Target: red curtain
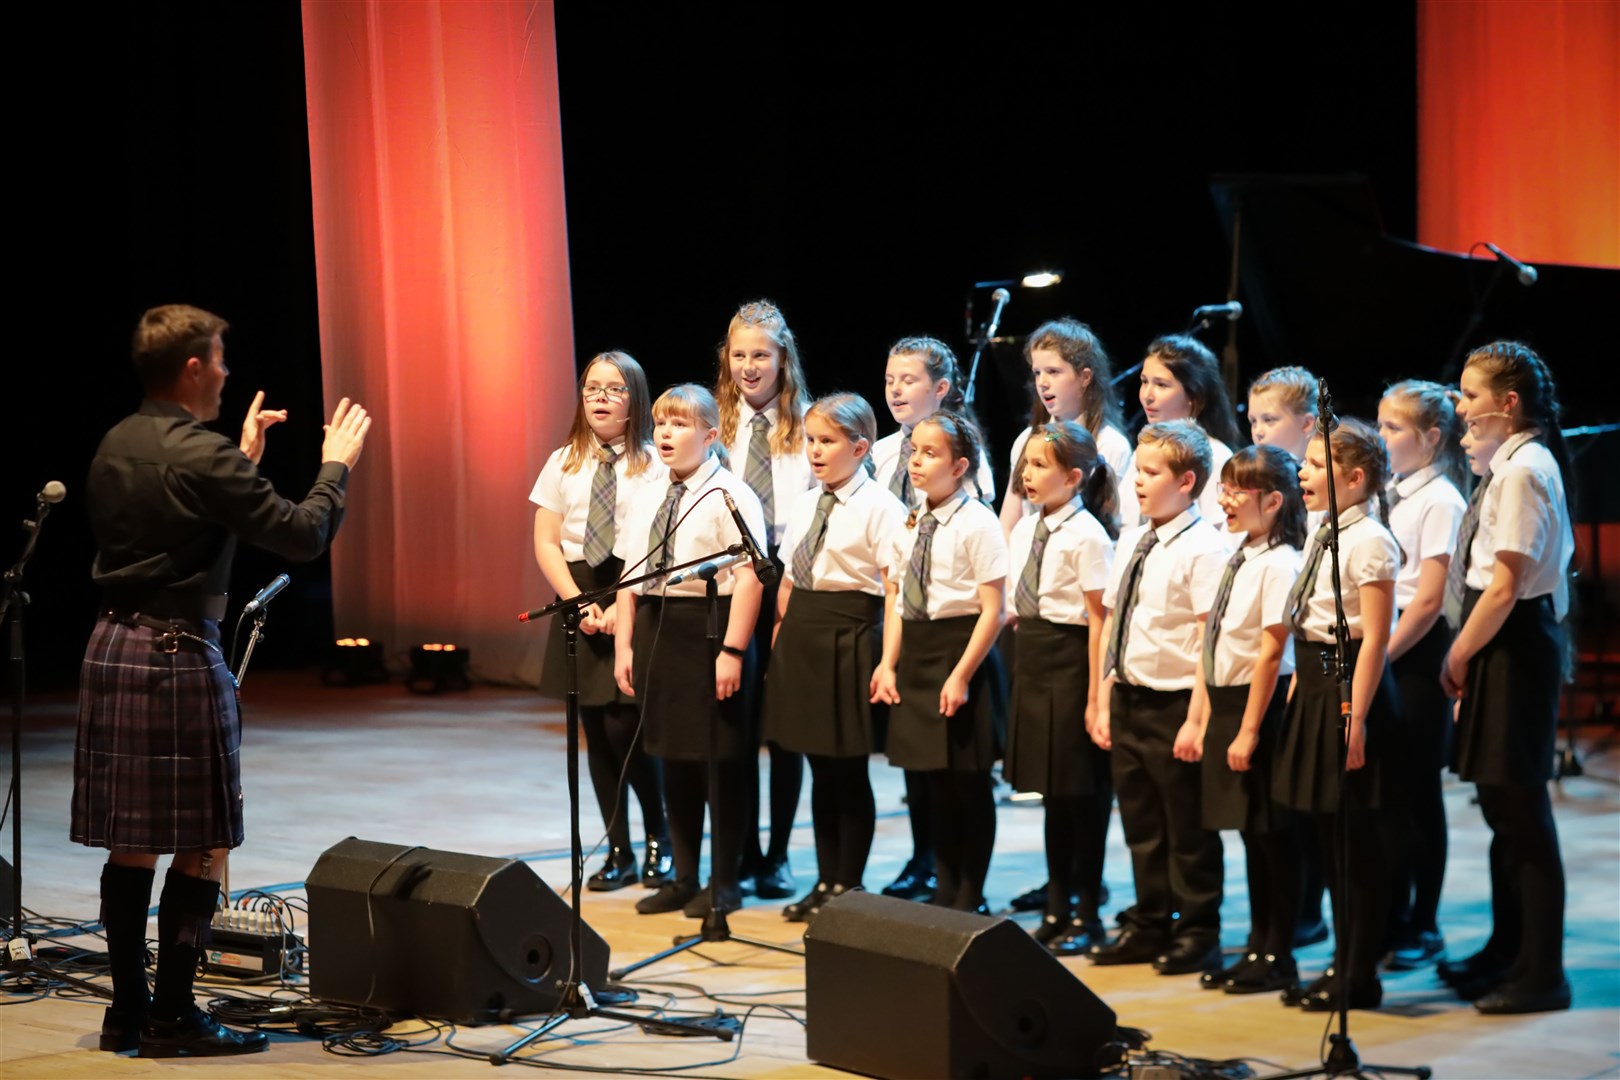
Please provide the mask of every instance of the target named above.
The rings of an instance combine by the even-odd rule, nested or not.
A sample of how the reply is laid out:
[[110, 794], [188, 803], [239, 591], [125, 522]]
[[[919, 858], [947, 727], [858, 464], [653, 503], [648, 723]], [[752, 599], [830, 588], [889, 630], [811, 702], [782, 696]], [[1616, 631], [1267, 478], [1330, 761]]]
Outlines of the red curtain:
[[1420, 0], [1418, 13], [1419, 241], [1438, 248], [1465, 252], [1475, 241], [1490, 240], [1526, 261], [1620, 266], [1620, 3], [1615, 0]]
[[562, 441], [571, 417], [574, 376], [552, 3], [496, 0], [304, 0], [303, 22], [324, 390], [330, 405], [344, 394], [364, 403], [377, 419], [352, 482], [347, 520], [332, 557], [336, 631], [383, 639], [395, 659], [414, 642], [453, 641], [470, 648], [474, 674], [501, 682], [537, 680], [544, 628], [520, 627], [514, 615], [546, 598], [532, 552], [532, 512], [526, 497], [547, 453]]

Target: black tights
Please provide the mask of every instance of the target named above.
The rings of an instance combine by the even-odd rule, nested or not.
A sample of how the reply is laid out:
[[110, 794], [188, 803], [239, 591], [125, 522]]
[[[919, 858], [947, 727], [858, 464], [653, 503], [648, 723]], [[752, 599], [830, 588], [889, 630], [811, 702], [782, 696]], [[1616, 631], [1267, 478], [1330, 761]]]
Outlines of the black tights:
[[931, 867], [934, 863], [934, 837], [932, 800], [927, 773], [908, 769], [903, 771], [910, 828], [913, 842], [912, 864], [921, 867]]
[[837, 758], [808, 755], [812, 778], [811, 802], [819, 882], [852, 887], [861, 885], [873, 840], [875, 825], [875, 804], [868, 771], [868, 757]]
[[1564, 978], [1562, 951], [1565, 913], [1565, 878], [1557, 832], [1545, 783], [1530, 785], [1477, 785], [1480, 808], [1493, 833], [1490, 855], [1492, 886], [1493, 932], [1485, 952], [1510, 970], [1509, 978], [1534, 991], [1544, 990]]
[[1284, 958], [1291, 956], [1297, 915], [1299, 885], [1298, 846], [1290, 815], [1286, 824], [1267, 832], [1243, 831], [1251, 917], [1249, 945], [1252, 952]]
[[1070, 912], [1074, 897], [1078, 897], [1078, 912], [1083, 918], [1097, 919], [1112, 790], [1110, 785], [1105, 793], [1066, 798], [1047, 796], [1045, 800], [1045, 840], [1048, 874], [1046, 913], [1062, 918]]
[[[676, 877], [683, 885], [698, 885], [705, 806], [708, 800], [708, 765], [704, 762], [669, 760], [663, 761], [664, 787], [668, 810]], [[743, 783], [750, 761], [744, 759], [724, 761], [715, 766], [718, 771], [718, 798], [711, 810], [711, 877], [718, 887], [737, 887], [743, 837]]]
[[628, 797], [621, 786], [621, 773], [629, 788], [634, 790], [641, 808], [646, 835], [664, 839], [668, 832], [664, 809], [661, 771], [657, 760], [646, 754], [637, 735], [640, 715], [635, 706], [615, 705], [580, 707], [580, 718], [586, 741], [588, 770], [610, 844], [615, 848], [627, 850], [630, 846]]
[[1390, 896], [1379, 815], [1374, 810], [1354, 809], [1348, 811], [1348, 897], [1340, 879], [1343, 844], [1340, 834], [1340, 819], [1338, 814], [1314, 814], [1318, 845], [1333, 904], [1336, 957], [1344, 957], [1342, 976], [1347, 975], [1353, 985], [1367, 985], [1377, 980], [1378, 965], [1385, 950], [1385, 926]]
[[927, 773], [934, 821], [938, 827], [935, 839], [937, 885], [933, 904], [964, 910], [973, 910], [984, 901], [984, 887], [992, 854], [996, 827], [996, 812], [991, 777], [988, 771], [933, 770]]

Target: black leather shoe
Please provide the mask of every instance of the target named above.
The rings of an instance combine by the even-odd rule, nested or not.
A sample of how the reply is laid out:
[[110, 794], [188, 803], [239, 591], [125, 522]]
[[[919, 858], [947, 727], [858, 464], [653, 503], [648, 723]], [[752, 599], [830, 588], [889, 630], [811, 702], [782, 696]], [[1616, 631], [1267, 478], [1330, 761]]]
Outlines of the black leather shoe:
[[754, 894], [762, 899], [783, 899], [793, 897], [795, 885], [791, 870], [786, 861], [767, 861], [756, 869]]
[[1298, 984], [1284, 989], [1280, 996], [1280, 1000], [1285, 1006], [1298, 1007], [1302, 1004], [1306, 997], [1323, 989], [1333, 981], [1336, 973], [1334, 968], [1330, 966], [1309, 983], [1302, 986]]
[[655, 889], [668, 882], [673, 880], [673, 862], [668, 838], [649, 835], [646, 839], [643, 863], [640, 878], [644, 888]]
[[1219, 968], [1221, 955], [1218, 941], [1209, 941], [1193, 938], [1178, 938], [1163, 952], [1154, 958], [1153, 967], [1162, 975], [1183, 975]]
[[139, 1016], [133, 1016], [115, 1007], [107, 1007], [105, 1011], [99, 1041], [99, 1050], [110, 1052], [126, 1052], [138, 1049], [147, 1012], [143, 1009]]
[[1445, 955], [1445, 945], [1443, 937], [1437, 931], [1421, 931], [1396, 945], [1382, 966], [1388, 971], [1406, 971], [1415, 970], [1436, 962]]
[[1504, 984], [1474, 1002], [1476, 1010], [1484, 1015], [1514, 1015], [1568, 1010], [1572, 1003], [1572, 991], [1567, 979], [1561, 977], [1555, 985], [1540, 991], [1527, 989], [1519, 982]]
[[1256, 962], [1235, 973], [1224, 982], [1222, 987], [1227, 994], [1250, 994], [1289, 990], [1298, 986], [1298, 975], [1297, 968], [1291, 956], [1280, 958], [1270, 954], [1256, 958]]
[[[1350, 982], [1348, 997], [1348, 1008], [1358, 1010], [1378, 1009], [1381, 1005], [1383, 993], [1381, 982], [1375, 978], [1367, 983]], [[1339, 982], [1336, 977], [1317, 990], [1303, 996], [1300, 1006], [1304, 1012], [1330, 1012], [1339, 1009], [1338, 994]]]
[[1111, 942], [1094, 945], [1088, 954], [1092, 962], [1101, 965], [1116, 965], [1150, 963], [1161, 953], [1165, 941], [1161, 936], [1143, 931], [1133, 927], [1127, 927]]
[[1071, 925], [1075, 920], [1074, 913], [1070, 912], [1061, 915], [1050, 913], [1044, 915], [1040, 924], [1031, 931], [1032, 938], [1043, 945], [1048, 945], [1053, 941], [1070, 933]]
[[734, 885], [716, 885], [711, 882], [711, 888], [698, 895], [704, 901], [702, 917], [706, 917], [710, 910], [717, 910], [722, 914], [728, 914], [742, 908], [742, 899], [740, 888]]
[[603, 866], [589, 877], [586, 883], [587, 890], [601, 892], [612, 891], [631, 885], [637, 880], [637, 865], [633, 852], [628, 849], [615, 846], [611, 849]]
[[694, 882], [676, 880], [663, 883], [653, 894], [644, 897], [635, 904], [637, 912], [643, 914], [656, 914], [680, 911], [693, 897], [698, 891]]
[[1015, 897], [1011, 901], [1009, 907], [1014, 912], [1040, 911], [1046, 908], [1048, 883], [1042, 884]]
[[1296, 926], [1294, 938], [1294, 948], [1298, 949], [1321, 943], [1328, 939], [1330, 931], [1328, 926], [1324, 920], [1318, 918], [1314, 924], [1301, 924]]
[[1226, 982], [1251, 966], [1260, 962], [1261, 958], [1258, 953], [1248, 952], [1229, 965], [1213, 970], [1205, 971], [1200, 978], [1201, 989], [1216, 990], [1223, 989]]
[[139, 1036], [139, 1057], [212, 1056], [235, 1055], [263, 1051], [268, 1045], [268, 1035], [258, 1031], [241, 1032], [221, 1026], [212, 1016], [193, 1006], [177, 1020], [164, 1021], [148, 1018]]
[[1513, 984], [1516, 980], [1513, 974], [1506, 970], [1494, 970], [1484, 972], [1477, 977], [1454, 985], [1453, 990], [1462, 1001], [1475, 1002], [1493, 994], [1502, 987]]
[[832, 896], [832, 885], [825, 881], [818, 881], [811, 891], [799, 900], [783, 908], [783, 917], [790, 922], [805, 922]]
[[[685, 917], [693, 919], [701, 919], [707, 916], [710, 910], [710, 888], [712, 884], [712, 879], [709, 887], [705, 886], [694, 893], [682, 907], [682, 912]], [[739, 888], [739, 897], [742, 892]]]
[[932, 899], [936, 890], [937, 881], [931, 865], [914, 860], [907, 863], [895, 880], [881, 890], [882, 895], [903, 899], [927, 902]]
[[1057, 956], [1072, 956], [1088, 954], [1093, 946], [1106, 943], [1106, 931], [1100, 920], [1077, 918], [1070, 922], [1065, 934], [1047, 943], [1048, 951]]
[[1506, 968], [1506, 964], [1484, 949], [1458, 961], [1440, 960], [1435, 967], [1440, 980], [1454, 986], [1477, 980], [1486, 975], [1499, 976]]

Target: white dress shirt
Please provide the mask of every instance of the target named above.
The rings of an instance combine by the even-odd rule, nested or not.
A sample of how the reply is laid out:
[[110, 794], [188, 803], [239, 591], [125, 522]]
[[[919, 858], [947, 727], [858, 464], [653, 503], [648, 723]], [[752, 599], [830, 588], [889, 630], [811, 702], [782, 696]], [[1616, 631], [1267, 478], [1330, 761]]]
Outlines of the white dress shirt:
[[[565, 471], [564, 463], [569, 447], [564, 446], [551, 453], [530, 494], [530, 502], [561, 515], [560, 546], [565, 559], [573, 563], [584, 559], [583, 549], [592, 489], [598, 465], [597, 457], [586, 458], [574, 472]], [[618, 456], [615, 465], [615, 536], [622, 532], [631, 510], [654, 491], [659, 499], [667, 487], [667, 468], [648, 446], [649, 465], [635, 477], [627, 475], [628, 455], [624, 453], [625, 441], [622, 437], [608, 445]], [[600, 448], [602, 444], [592, 436], [591, 447]]]
[[[1117, 486], [1122, 483], [1122, 478], [1134, 455], [1130, 441], [1120, 429], [1110, 424], [1105, 424], [1101, 433], [1094, 436], [1100, 458], [1108, 464], [1113, 473]], [[1009, 486], [1016, 485], [1021, 471], [1025, 449], [1033, 429], [1026, 426], [1016, 438], [1012, 447], [1009, 458], [1010, 463]], [[1037, 507], [1026, 499], [1022, 503], [1024, 516], [1033, 513]], [[1124, 489], [1121, 487], [1121, 500], [1124, 501]], [[1134, 493], [1129, 499], [1134, 504]]]
[[[1212, 467], [1207, 481], [1196, 502], [1202, 516], [1209, 522], [1224, 522], [1225, 515], [1219, 504], [1219, 479], [1225, 464], [1232, 456], [1232, 450], [1219, 440], [1209, 436], [1208, 441], [1211, 449]], [[1120, 482], [1121, 527], [1127, 528], [1141, 523], [1140, 508], [1135, 494], [1136, 466], [1134, 451]], [[1222, 542], [1231, 550], [1235, 550], [1235, 535], [1222, 531]]]
[[[1213, 685], [1236, 686], [1252, 683], [1265, 629], [1285, 624], [1288, 596], [1301, 570], [1301, 551], [1285, 544], [1271, 545], [1263, 538], [1243, 545], [1245, 560], [1237, 571], [1215, 645]], [[1279, 676], [1290, 676], [1294, 670], [1292, 635], [1285, 635]]]
[[[751, 532], [762, 536], [765, 523], [758, 499], [742, 480], [720, 465], [717, 457], [710, 456], [684, 482], [687, 488], [676, 507], [674, 520], [678, 524], [667, 560], [672, 567], [716, 553], [742, 541], [719, 489], [729, 490]], [[667, 493], [672, 478], [667, 478], [663, 488], [649, 492], [638, 502], [618, 535], [614, 553], [626, 563], [626, 572], [635, 577], [650, 570], [650, 565], [636, 566], [648, 555], [651, 528]], [[680, 597], [702, 597], [705, 593], [705, 581], [694, 578], [666, 588], [663, 579], [654, 579], [636, 587], [640, 593]], [[731, 595], [736, 580], [733, 570], [728, 568], [716, 575], [719, 596]], [[690, 510], [690, 516], [680, 520]]]
[[1556, 619], [1563, 620], [1569, 608], [1567, 569], [1574, 554], [1574, 540], [1562, 477], [1555, 458], [1543, 443], [1534, 440], [1534, 430], [1515, 434], [1500, 446], [1490, 461], [1490, 483], [1481, 501], [1479, 526], [1473, 541], [1465, 585], [1482, 591], [1493, 577], [1499, 551], [1518, 552], [1530, 562], [1517, 587], [1518, 600], [1552, 594]]
[[[926, 608], [929, 620], [980, 614], [977, 586], [1007, 577], [1007, 545], [998, 517], [987, 506], [960, 490], [932, 511], [938, 523], [930, 546], [930, 571], [926, 589]], [[919, 531], [903, 526], [896, 536], [892, 561], [896, 582], [903, 595], [909, 563]], [[929, 511], [919, 506], [916, 514], [918, 521]]]
[[1395, 601], [1397, 610], [1404, 610], [1416, 596], [1422, 563], [1429, 559], [1453, 555], [1467, 502], [1438, 466], [1430, 464], [1390, 484], [1391, 510], [1388, 525], [1401, 550], [1402, 562], [1396, 581]]
[[[1084, 508], [1079, 496], [1045, 518], [1050, 532], [1041, 561], [1038, 590], [1039, 617], [1050, 622], [1085, 625], [1088, 621], [1085, 593], [1106, 589], [1114, 561], [1114, 543], [1098, 520]], [[1008, 540], [1009, 560], [1007, 566], [1006, 611], [1015, 615], [1015, 588], [1026, 566], [1040, 514], [1028, 514], [1016, 524]]]
[[[892, 560], [896, 535], [903, 530], [908, 510], [899, 499], [868, 476], [862, 466], [832, 493], [838, 498], [827, 515], [823, 544], [811, 563], [813, 591], [860, 591], [879, 596], [883, 594], [882, 574], [893, 576]], [[784, 563], [784, 580], [799, 587], [793, 576], [797, 550], [813, 520], [823, 489], [819, 486], [800, 494], [794, 502], [783, 535], [780, 557]]]
[[[771, 519], [774, 524], [768, 544], [773, 549], [779, 545], [788, 512], [798, 494], [814, 486], [815, 482], [805, 449], [801, 447], [800, 451], [782, 454], [771, 454], [772, 493], [775, 506]], [[770, 431], [775, 431], [780, 407], [775, 399], [763, 410], [756, 410], [738, 393], [738, 425], [734, 442], [727, 446], [732, 472], [740, 479], [745, 477], [754, 416], [762, 411], [770, 425]]]
[[[1363, 502], [1339, 512], [1339, 529], [1341, 588], [1346, 620], [1351, 638], [1358, 640], [1364, 636], [1360, 598], [1360, 586], [1379, 581], [1395, 581], [1400, 568], [1399, 548], [1390, 530], [1367, 512], [1367, 504]], [[1304, 635], [1308, 641], [1332, 644], [1335, 619], [1331, 552], [1324, 552], [1313, 584], [1305, 602]], [[1315, 539], [1314, 533], [1306, 547], [1302, 565], [1307, 565]], [[1396, 622], [1396, 612], [1392, 604], [1391, 629]]]
[[[1201, 675], [1203, 635], [1199, 618], [1211, 609], [1229, 551], [1220, 533], [1192, 507], [1157, 528], [1158, 542], [1144, 559], [1137, 586], [1137, 598], [1132, 610], [1124, 655], [1117, 659], [1127, 682], [1166, 691], [1190, 689]], [[1122, 601], [1123, 579], [1136, 547], [1151, 524], [1145, 522], [1121, 534], [1112, 572], [1104, 596], [1104, 606], [1117, 613]]]

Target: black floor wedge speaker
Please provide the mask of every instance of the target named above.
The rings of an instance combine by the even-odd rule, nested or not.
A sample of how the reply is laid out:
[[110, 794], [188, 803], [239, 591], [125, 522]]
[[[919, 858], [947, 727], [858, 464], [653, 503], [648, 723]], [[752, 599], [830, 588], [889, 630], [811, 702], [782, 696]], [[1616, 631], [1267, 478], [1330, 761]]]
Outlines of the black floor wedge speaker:
[[[559, 985], [569, 974], [569, 906], [520, 861], [361, 840], [351, 836], [322, 853], [308, 877], [310, 990], [319, 999], [471, 1024], [490, 1023], [551, 1010], [559, 1001]], [[596, 990], [604, 985], [609, 964], [609, 946], [586, 925], [582, 929], [582, 983]]]
[[1095, 1077], [1119, 1056], [1105, 1049], [1115, 1038], [1116, 1014], [1012, 920], [980, 916], [866, 893], [848, 893], [822, 907], [806, 932], [807, 1054], [816, 1063], [890, 1080]]

